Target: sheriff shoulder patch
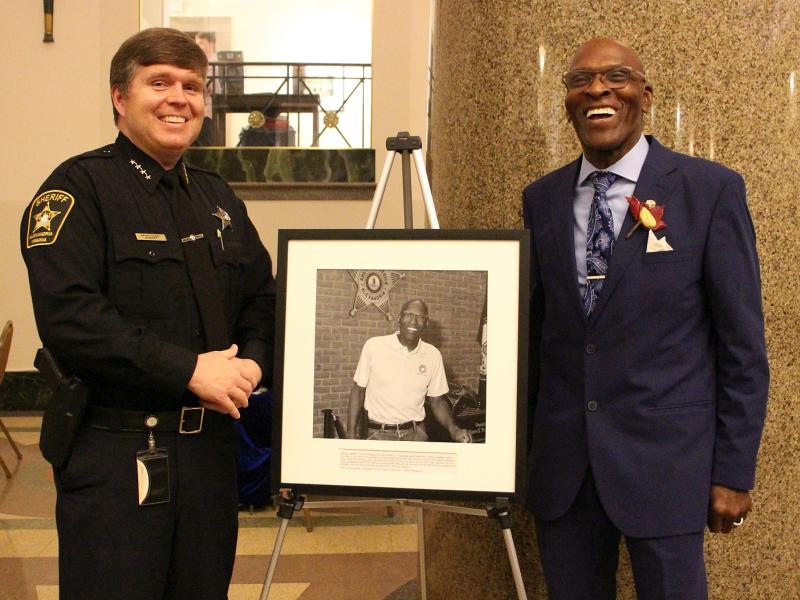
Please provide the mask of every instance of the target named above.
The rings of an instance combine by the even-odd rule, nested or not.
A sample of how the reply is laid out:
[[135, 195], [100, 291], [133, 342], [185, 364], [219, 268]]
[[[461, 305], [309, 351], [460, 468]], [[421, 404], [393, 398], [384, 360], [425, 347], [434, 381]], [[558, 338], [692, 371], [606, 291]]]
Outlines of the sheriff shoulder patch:
[[31, 248], [36, 246], [51, 245], [55, 243], [62, 227], [70, 213], [75, 201], [73, 195], [61, 190], [47, 190], [34, 199], [29, 207], [28, 215], [26, 248]]

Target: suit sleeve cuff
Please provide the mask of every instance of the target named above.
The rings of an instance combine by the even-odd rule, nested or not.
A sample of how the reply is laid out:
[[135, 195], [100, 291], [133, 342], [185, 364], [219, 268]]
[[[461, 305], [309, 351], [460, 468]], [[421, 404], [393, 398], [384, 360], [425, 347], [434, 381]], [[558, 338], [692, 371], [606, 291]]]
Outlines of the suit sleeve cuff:
[[170, 397], [179, 398], [183, 395], [187, 388], [196, 366], [198, 358], [197, 354], [185, 348], [174, 345], [165, 345], [160, 354], [158, 363], [152, 372], [163, 381], [164, 389]]
[[733, 470], [728, 470], [719, 467], [715, 467], [712, 472], [711, 483], [724, 486], [733, 489], [746, 491], [751, 490], [755, 487], [755, 475], [754, 470], [746, 472], [733, 472]]
[[261, 385], [271, 388], [272, 382], [272, 354], [271, 350], [263, 340], [257, 339], [251, 339], [244, 343], [238, 354], [239, 358], [246, 358], [255, 361], [260, 367], [262, 374]]

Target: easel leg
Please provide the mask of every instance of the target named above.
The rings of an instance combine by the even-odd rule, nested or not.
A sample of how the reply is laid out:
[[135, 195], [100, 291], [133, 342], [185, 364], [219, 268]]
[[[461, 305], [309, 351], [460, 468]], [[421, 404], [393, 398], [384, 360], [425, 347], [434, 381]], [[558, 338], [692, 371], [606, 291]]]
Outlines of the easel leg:
[[304, 507], [303, 513], [306, 531], [309, 532], [313, 532], [313, 525], [312, 516], [310, 510]]
[[277, 516], [282, 519], [272, 552], [261, 594], [258, 600], [267, 600], [272, 581], [288, 526], [295, 510], [300, 510], [305, 500], [303, 496], [296, 496], [290, 492], [288, 498], [281, 497], [279, 506]]
[[425, 545], [424, 518], [424, 509], [420, 507], [417, 508], [417, 525], [418, 547], [418, 570], [419, 592], [420, 600], [427, 600], [426, 579], [426, 568]]
[[405, 229], [413, 229], [412, 197], [411, 190], [410, 159], [408, 150], [401, 152], [401, 154], [403, 193], [404, 207], [404, 223]]
[[373, 197], [370, 214], [365, 229], [374, 229], [380, 207], [391, 170], [393, 161], [396, 154], [397, 153], [391, 150], [387, 152], [386, 159]]
[[518, 598], [520, 600], [527, 600], [527, 597], [515, 548], [510, 528], [503, 528], [503, 534], [506, 547], [509, 558]]
[[507, 498], [497, 498], [494, 506], [487, 507], [487, 516], [492, 517], [497, 519], [501, 527], [517, 594], [518, 600], [527, 600], [527, 597], [511, 532], [511, 516], [508, 508], [509, 504]]
[[414, 159], [419, 182], [431, 229], [439, 229], [440, 227], [437, 216], [429, 180], [428, 181], [423, 155], [421, 149], [416, 149], [411, 152]]

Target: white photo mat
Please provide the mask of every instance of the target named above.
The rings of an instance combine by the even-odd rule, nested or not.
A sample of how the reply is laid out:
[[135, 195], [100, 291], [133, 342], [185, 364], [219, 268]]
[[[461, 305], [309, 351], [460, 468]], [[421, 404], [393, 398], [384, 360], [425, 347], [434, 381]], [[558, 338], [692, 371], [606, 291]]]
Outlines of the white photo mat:
[[[348, 233], [337, 230], [327, 240], [325, 231], [317, 233], [322, 239], [292, 239], [292, 231], [280, 231], [282, 239], [285, 295], [283, 299], [283, 346], [276, 351], [282, 353], [279, 397], [278, 449], [272, 449], [281, 484], [300, 489], [313, 486], [362, 487], [367, 495], [370, 488], [467, 492], [482, 494], [515, 495], [519, 487], [520, 435], [524, 439], [518, 407], [520, 370], [528, 367], [519, 364], [521, 298], [527, 309], [527, 297], [520, 293], [521, 261], [527, 262], [527, 240], [520, 235], [510, 239], [486, 238], [491, 232], [472, 232], [476, 239], [452, 239], [453, 231], [444, 239], [417, 239], [411, 230], [408, 239], [341, 239]], [[317, 271], [321, 269], [366, 269], [471, 271], [487, 271], [487, 320], [488, 324], [486, 441], [482, 444], [439, 443], [313, 438], [313, 421]], [[527, 314], [522, 318], [527, 328]]]

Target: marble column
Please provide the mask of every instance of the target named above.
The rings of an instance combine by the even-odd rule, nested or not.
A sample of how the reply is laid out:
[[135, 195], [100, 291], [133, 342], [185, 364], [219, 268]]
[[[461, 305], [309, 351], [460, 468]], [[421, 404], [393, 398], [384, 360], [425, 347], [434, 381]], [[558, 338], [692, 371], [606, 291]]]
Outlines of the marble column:
[[[728, 0], [563, 1], [441, 0], [437, 3], [433, 51], [433, 84], [429, 159], [440, 222], [447, 228], [521, 228], [520, 201], [523, 185], [578, 156], [580, 149], [564, 114], [561, 75], [578, 44], [600, 34], [620, 39], [638, 52], [655, 91], [653, 109], [646, 122], [646, 131], [675, 150], [720, 162], [744, 174], [761, 257], [764, 303], [772, 378], [768, 419], [760, 455], [754, 510], [746, 525], [730, 536], [706, 536], [707, 564], [712, 598], [748, 600], [795, 597], [800, 589], [800, 415], [800, 364], [796, 328], [800, 320], [796, 290], [800, 277], [800, 256], [794, 212], [800, 199], [798, 90], [800, 69], [800, 4], [786, 0], [751, 2]], [[514, 598], [514, 590], [498, 525], [471, 517], [432, 514], [427, 517], [429, 598]], [[522, 507], [516, 507], [515, 535], [529, 598], [545, 598], [531, 524]], [[629, 567], [620, 572], [620, 598], [634, 598]]]

